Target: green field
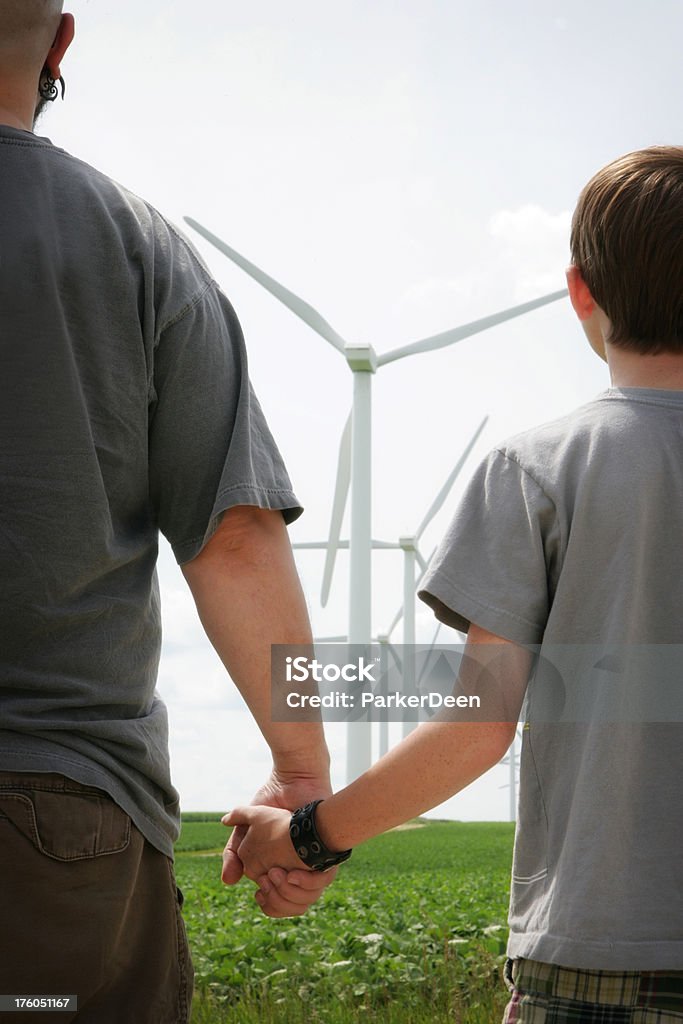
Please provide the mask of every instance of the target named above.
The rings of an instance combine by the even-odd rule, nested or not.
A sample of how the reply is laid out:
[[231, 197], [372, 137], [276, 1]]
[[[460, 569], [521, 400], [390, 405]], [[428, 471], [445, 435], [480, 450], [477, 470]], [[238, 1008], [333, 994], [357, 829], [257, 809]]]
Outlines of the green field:
[[263, 916], [253, 899], [254, 886], [246, 880], [234, 887], [223, 887], [219, 881], [220, 852], [229, 834], [214, 815], [185, 815], [177, 849], [176, 874], [185, 895], [185, 914], [196, 971], [195, 1024], [255, 1024], [261, 1022], [346, 1024], [354, 1021], [416, 1024], [441, 1021], [486, 1024], [500, 1020], [506, 996], [500, 980], [514, 826], [507, 823], [417, 823], [417, 827], [388, 833], [359, 848], [317, 905], [301, 918], [272, 921]]

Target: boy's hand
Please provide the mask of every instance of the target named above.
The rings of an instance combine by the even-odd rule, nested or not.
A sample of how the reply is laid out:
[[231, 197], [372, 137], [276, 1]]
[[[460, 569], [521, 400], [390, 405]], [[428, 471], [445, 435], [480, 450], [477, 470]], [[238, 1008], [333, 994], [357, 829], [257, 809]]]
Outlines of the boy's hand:
[[277, 808], [262, 806], [238, 807], [222, 818], [222, 824], [235, 826], [241, 830], [246, 828], [246, 832], [236, 851], [247, 877], [256, 882], [274, 868], [289, 869], [300, 869], [306, 867], [295, 852], [289, 833], [291, 812]]

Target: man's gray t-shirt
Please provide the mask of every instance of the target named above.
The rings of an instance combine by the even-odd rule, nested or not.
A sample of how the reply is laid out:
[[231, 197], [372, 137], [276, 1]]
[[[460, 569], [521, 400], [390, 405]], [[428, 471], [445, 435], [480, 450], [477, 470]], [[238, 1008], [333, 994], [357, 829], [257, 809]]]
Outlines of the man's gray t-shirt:
[[0, 771], [54, 771], [109, 792], [153, 844], [169, 855], [178, 829], [178, 798], [169, 778], [166, 710], [155, 692], [160, 646], [160, 611], [155, 565], [159, 530], [168, 538], [179, 564], [196, 557], [230, 506], [249, 505], [282, 510], [289, 522], [300, 510], [281, 459], [249, 383], [242, 333], [232, 308], [188, 243], [153, 208], [86, 164], [30, 133], [0, 126], [0, 574]]
[[526, 696], [520, 775], [520, 799], [511, 891], [509, 955], [575, 967], [613, 969], [683, 969], [683, 802], [680, 795], [683, 740], [680, 672], [683, 632], [683, 392], [628, 388], [611, 389], [569, 416], [519, 436], [493, 451], [474, 475], [419, 593], [447, 623], [465, 632], [470, 622], [521, 645], [540, 645], [540, 656]]

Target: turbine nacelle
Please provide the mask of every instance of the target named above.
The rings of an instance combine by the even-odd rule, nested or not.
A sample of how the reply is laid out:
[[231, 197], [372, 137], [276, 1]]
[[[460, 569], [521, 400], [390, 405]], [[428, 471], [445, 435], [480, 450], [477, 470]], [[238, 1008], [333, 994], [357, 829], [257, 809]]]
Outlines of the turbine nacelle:
[[378, 357], [373, 347], [368, 345], [356, 344], [347, 344], [344, 349], [343, 353], [350, 368], [354, 372], [369, 372], [374, 374], [378, 367]]

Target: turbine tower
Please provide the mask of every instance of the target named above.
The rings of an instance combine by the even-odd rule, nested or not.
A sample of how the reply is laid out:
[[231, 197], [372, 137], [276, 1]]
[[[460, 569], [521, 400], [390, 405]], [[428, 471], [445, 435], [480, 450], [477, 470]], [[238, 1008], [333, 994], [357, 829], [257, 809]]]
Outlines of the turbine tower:
[[[351, 489], [350, 567], [348, 640], [350, 644], [367, 645], [371, 643], [371, 562], [372, 548], [371, 525], [371, 436], [372, 416], [371, 393], [372, 376], [383, 366], [403, 358], [442, 348], [562, 298], [568, 294], [564, 289], [378, 355], [371, 345], [347, 343], [313, 307], [279, 283], [194, 219], [186, 216], [186, 223], [248, 274], [335, 348], [345, 360], [353, 376], [353, 402], [351, 414], [342, 435], [329, 541], [323, 582], [322, 603], [327, 602], [349, 485]], [[371, 765], [371, 728], [368, 722], [350, 724], [347, 745], [347, 781], [352, 781]]]

